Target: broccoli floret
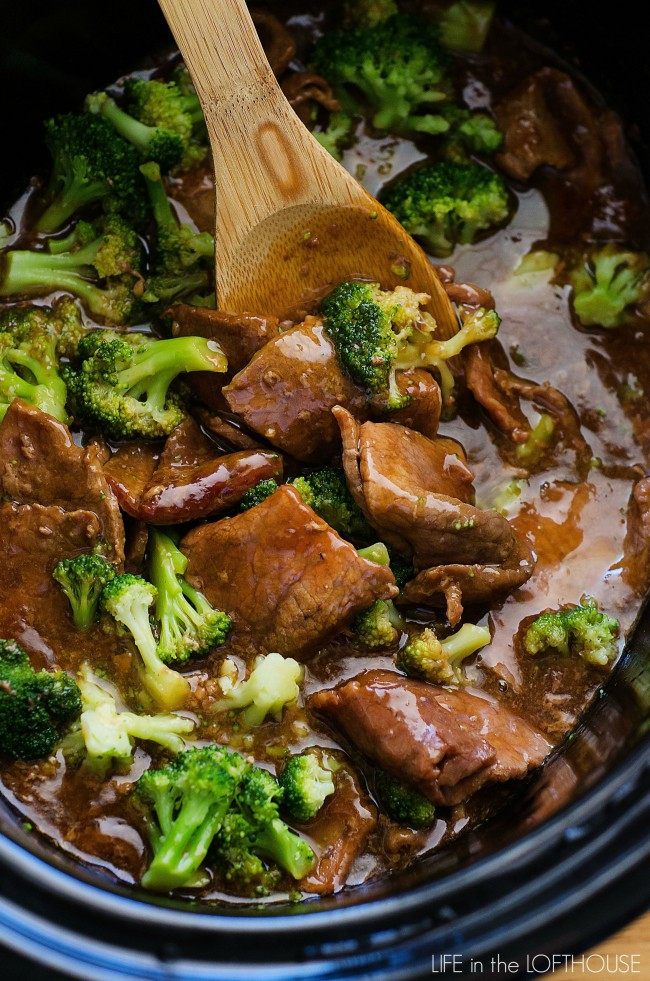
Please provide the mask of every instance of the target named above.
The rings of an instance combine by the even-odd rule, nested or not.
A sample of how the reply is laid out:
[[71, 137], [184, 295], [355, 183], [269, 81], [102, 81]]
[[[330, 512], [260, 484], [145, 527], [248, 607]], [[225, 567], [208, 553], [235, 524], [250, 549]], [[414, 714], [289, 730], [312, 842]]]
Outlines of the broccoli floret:
[[369, 394], [387, 394], [388, 409], [398, 409], [409, 403], [409, 398], [399, 392], [395, 378], [395, 370], [417, 367], [436, 369], [440, 375], [444, 401], [449, 402], [454, 385], [446, 360], [460, 353], [469, 344], [496, 336], [500, 321], [495, 311], [481, 308], [464, 315], [464, 325], [449, 341], [435, 341], [436, 322], [421, 306], [429, 300], [428, 294], [417, 294], [403, 286], [390, 292], [380, 290], [377, 284], [345, 282], [335, 288], [321, 303], [325, 329], [333, 341], [343, 368], [356, 383], [366, 388]]
[[128, 113], [117, 105], [114, 99], [105, 92], [97, 92], [86, 97], [86, 107], [88, 112], [106, 120], [111, 124], [117, 134], [134, 146], [143, 161], [156, 161], [165, 172], [181, 162], [185, 149], [184, 137], [177, 131], [164, 125], [148, 125]]
[[491, 0], [458, 0], [445, 8], [440, 19], [440, 31], [442, 44], [451, 50], [477, 53], [481, 51], [485, 43], [496, 7], [496, 3]]
[[447, 58], [439, 43], [437, 28], [429, 22], [413, 16], [398, 14], [369, 27], [364, 25], [324, 34], [315, 44], [312, 59], [314, 70], [329, 80], [345, 110], [352, 113], [359, 112], [358, 93], [364, 97], [369, 108], [372, 125], [378, 130], [404, 134], [415, 133], [435, 134], [446, 131], [449, 125], [441, 114], [429, 112], [430, 108], [448, 99]]
[[101, 593], [105, 585], [116, 576], [114, 567], [104, 558], [98, 555], [84, 554], [76, 557], [62, 560], [56, 565], [52, 573], [53, 578], [59, 583], [70, 602], [74, 624], [79, 630], [87, 630], [96, 617]]
[[132, 801], [143, 811], [153, 857], [141, 882], [145, 888], [161, 891], [182, 887], [194, 887], [206, 881], [200, 868], [233, 800], [238, 782], [247, 765], [242, 757], [216, 746], [207, 746], [182, 752], [175, 761], [160, 769], [146, 771], [135, 784]]
[[62, 227], [73, 214], [89, 205], [101, 202], [105, 210], [118, 212], [138, 224], [146, 219], [148, 211], [142, 178], [138, 170], [139, 158], [135, 148], [117, 136], [111, 124], [103, 118], [86, 113], [59, 116], [46, 122], [46, 141], [53, 159], [53, 170], [48, 189], [49, 204], [35, 226], [42, 233], [53, 233]]
[[183, 144], [183, 154], [180, 160], [180, 168], [184, 170], [205, 159], [208, 147], [207, 133], [204, 118], [198, 97], [191, 83], [187, 72], [184, 68], [175, 81], [163, 82], [158, 80], [126, 79], [125, 92], [129, 112], [142, 123], [176, 133], [181, 139]]
[[460, 163], [467, 163], [469, 159], [469, 154], [491, 155], [501, 148], [503, 141], [503, 135], [494, 120], [485, 113], [473, 113], [464, 108], [453, 106], [445, 110], [445, 117], [449, 124], [449, 129], [445, 135], [442, 150], [443, 155], [448, 159]]
[[214, 263], [214, 238], [209, 232], [197, 232], [187, 224], [180, 224], [175, 215], [165, 189], [158, 164], [149, 162], [140, 167], [146, 181], [156, 225], [156, 252], [151, 276], [147, 280], [143, 294], [143, 300], [148, 303], [168, 302], [183, 298], [197, 291], [201, 292], [208, 288]]
[[0, 421], [15, 398], [19, 398], [49, 414], [63, 423], [69, 421], [66, 409], [67, 388], [59, 369], [57, 350], [60, 324], [48, 309], [19, 304], [0, 314]]
[[425, 628], [422, 632], [411, 638], [407, 644], [399, 653], [396, 659], [397, 666], [408, 675], [425, 679], [433, 683], [451, 685], [459, 685], [463, 682], [462, 661], [491, 642], [490, 629], [472, 624], [464, 624], [457, 632], [441, 641], [431, 628]]
[[145, 687], [153, 699], [163, 708], [174, 710], [182, 706], [190, 693], [189, 682], [181, 675], [164, 664], [158, 655], [156, 642], [150, 622], [149, 611], [157, 599], [157, 589], [143, 578], [129, 574], [124, 574], [115, 577], [105, 586], [100, 599], [100, 606], [131, 633], [142, 660], [142, 676]]
[[429, 800], [410, 788], [406, 787], [393, 777], [383, 771], [379, 771], [376, 776], [376, 792], [380, 803], [390, 817], [399, 823], [417, 830], [431, 827], [435, 821], [435, 807]]
[[139, 272], [142, 256], [140, 240], [134, 231], [118, 216], [108, 216], [100, 232], [87, 222], [79, 222], [72, 236], [63, 241], [70, 250], [62, 251], [54, 240], [50, 240], [48, 251], [12, 250], [2, 255], [2, 271], [0, 275], [0, 296], [20, 296], [45, 295], [55, 290], [64, 290], [78, 296], [92, 313], [112, 323], [125, 323], [138, 311], [138, 290], [141, 285]]
[[456, 244], [469, 244], [475, 241], [478, 234], [501, 224], [507, 219], [510, 207], [508, 190], [504, 181], [498, 174], [475, 162], [462, 163], [447, 160], [421, 167], [393, 183], [383, 197], [383, 203], [409, 233], [421, 242], [428, 252], [437, 257], [449, 256]]
[[271, 860], [298, 880], [312, 868], [316, 858], [311, 848], [280, 819], [278, 809], [281, 792], [277, 782], [270, 774], [247, 762], [238, 754], [213, 745], [189, 750], [179, 755], [176, 761], [158, 770], [148, 770], [136, 783], [133, 798], [144, 814], [154, 856], [141, 883], [147, 888], [158, 890], [198, 886], [206, 880], [199, 870], [209, 851], [209, 862], [217, 867], [227, 881], [254, 893], [266, 893], [278, 874], [266, 868], [261, 859]]
[[24, 649], [13, 640], [0, 641], [0, 752], [12, 758], [30, 760], [43, 758], [51, 753], [59, 739], [65, 726], [79, 717], [81, 710], [81, 697], [77, 683], [63, 672], [53, 673], [45, 671], [35, 672]]
[[273, 776], [262, 769], [249, 765], [238, 782], [233, 805], [215, 839], [211, 852], [227, 882], [248, 893], [265, 894], [277, 879], [264, 868], [260, 859], [272, 862], [298, 880], [308, 873], [315, 863], [315, 855], [307, 843], [292, 831], [279, 817], [278, 805], [282, 797], [282, 790]]
[[[278, 653], [271, 653], [258, 659], [247, 680], [240, 682], [224, 690], [225, 697], [214, 706], [217, 710], [226, 711], [243, 709], [239, 717], [246, 728], [260, 725], [269, 715], [278, 722], [281, 718], [285, 706], [296, 701], [299, 694], [299, 686], [303, 673], [301, 665], [292, 658], [286, 658]], [[224, 689], [226, 680], [222, 678], [221, 683]]]
[[583, 266], [570, 273], [570, 281], [573, 287], [573, 305], [576, 315], [583, 326], [596, 326], [611, 329], [633, 322], [636, 307], [650, 299], [650, 257], [646, 253], [626, 251], [616, 244], [609, 244], [591, 254]]
[[56, 354], [59, 358], [74, 358], [80, 340], [87, 334], [89, 329], [84, 324], [78, 303], [71, 296], [60, 296], [53, 303], [51, 307], [43, 305], [36, 306], [26, 303], [13, 305], [0, 312], [0, 333], [6, 332], [20, 337], [21, 333], [41, 330], [55, 338]]
[[395, 643], [404, 624], [403, 619], [392, 601], [378, 599], [371, 606], [357, 614], [351, 624], [351, 628], [358, 641], [368, 648], [378, 648], [388, 646]]
[[306, 822], [315, 816], [328, 796], [334, 793], [335, 787], [332, 773], [314, 751], [307, 751], [300, 754], [289, 757], [279, 777], [279, 784], [283, 792], [282, 801], [289, 815], [299, 822]]
[[616, 657], [618, 648], [617, 639], [619, 628], [618, 621], [599, 611], [596, 603], [587, 603], [583, 601], [580, 605], [556, 611], [548, 611], [539, 616], [527, 629], [523, 641], [524, 650], [532, 656], [544, 651], [554, 650], [565, 656], [575, 652], [588, 663], [597, 666], [605, 666]]
[[555, 430], [555, 421], [549, 414], [542, 413], [525, 442], [517, 445], [515, 453], [518, 462], [527, 467], [533, 466], [539, 462], [553, 441]]
[[160, 340], [148, 338], [143, 335], [128, 334], [108, 339], [104, 332], [92, 332], [100, 335], [95, 339], [92, 334], [79, 345], [80, 365], [66, 374], [76, 412], [83, 421], [95, 424], [112, 439], [157, 438], [167, 435], [184, 419], [185, 412], [179, 397], [168, 390], [179, 373], [196, 371], [223, 372], [227, 367], [227, 360], [216, 343], [200, 337], [182, 337]]
[[128, 764], [132, 760], [134, 739], [153, 741], [175, 755], [185, 748], [184, 736], [189, 735], [194, 729], [194, 721], [174, 714], [140, 715], [127, 711], [118, 711], [115, 698], [111, 692], [100, 686], [88, 665], [83, 664], [77, 680], [82, 696], [81, 731], [85, 749], [85, 765], [100, 776], [104, 776], [113, 764]]
[[366, 540], [373, 537], [373, 532], [351, 495], [342, 471], [330, 466], [325, 466], [306, 475], [298, 477], [290, 481], [299, 493], [305, 503], [342, 536], [358, 540]]
[[271, 477], [260, 482], [256, 485], [245, 492], [240, 502], [239, 509], [243, 512], [261, 503], [274, 493], [278, 489], [279, 485], [276, 480]]
[[342, 157], [342, 151], [352, 145], [355, 137], [354, 128], [354, 119], [349, 113], [342, 111], [336, 111], [331, 114], [325, 128], [313, 129], [313, 134], [317, 140], [336, 160], [340, 161]]
[[148, 554], [149, 570], [152, 583], [157, 590], [156, 616], [160, 623], [160, 636], [157, 650], [159, 658], [165, 663], [176, 662], [184, 663], [192, 657], [201, 655], [224, 643], [232, 626], [231, 618], [226, 614], [213, 608], [203, 594], [191, 587], [184, 577], [188, 561], [169, 536], [155, 528], [150, 528]]

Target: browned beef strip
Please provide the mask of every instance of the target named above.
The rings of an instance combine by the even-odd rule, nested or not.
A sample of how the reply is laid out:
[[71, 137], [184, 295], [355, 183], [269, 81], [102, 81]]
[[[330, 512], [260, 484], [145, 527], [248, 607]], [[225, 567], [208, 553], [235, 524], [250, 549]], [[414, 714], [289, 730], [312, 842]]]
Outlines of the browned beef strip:
[[279, 77], [286, 71], [296, 52], [296, 46], [293, 36], [287, 28], [276, 16], [265, 9], [253, 8], [250, 13], [261, 40], [267, 59], [275, 75]]
[[234, 449], [241, 450], [255, 449], [261, 446], [260, 441], [245, 432], [237, 420], [219, 412], [212, 412], [208, 409], [198, 406], [193, 409], [193, 413], [204, 428], [220, 442]]
[[319, 320], [310, 316], [303, 323], [286, 331], [265, 345], [222, 391], [229, 406], [253, 430], [261, 434], [274, 445], [305, 462], [322, 462], [324, 457], [330, 457], [340, 449], [339, 429], [331, 411], [334, 406], [342, 405], [350, 409], [354, 415], [363, 417], [367, 411], [365, 394], [341, 369], [333, 346]]
[[479, 510], [470, 503], [473, 476], [466, 463], [462, 447], [454, 441], [443, 437], [428, 438], [417, 432], [398, 425], [367, 422], [356, 428], [347, 411], [337, 407], [335, 415], [342, 424], [346, 477], [353, 466], [358, 468], [360, 478], [351, 478], [351, 490], [355, 496], [362, 494], [364, 511], [369, 521], [387, 542], [411, 557], [417, 569], [452, 561], [479, 563], [504, 561], [512, 551], [515, 537], [506, 519], [496, 512]]
[[261, 651], [274, 651], [304, 659], [329, 638], [344, 628], [354, 615], [378, 598], [387, 599], [396, 595], [397, 588], [390, 570], [362, 558], [350, 544], [344, 541], [306, 505], [294, 487], [284, 485], [262, 503], [239, 515], [195, 528], [180, 543], [189, 561], [186, 575], [191, 584], [202, 591], [214, 606], [234, 617], [236, 635], [249, 640]]
[[410, 397], [409, 403], [400, 410], [387, 410], [387, 397], [375, 397], [370, 400], [370, 414], [376, 421], [388, 421], [401, 424], [417, 431], [428, 437], [436, 437], [442, 408], [442, 399], [439, 385], [429, 372], [420, 368], [396, 372], [397, 389]]
[[135, 518], [139, 518], [142, 497], [158, 465], [161, 451], [160, 443], [138, 442], [126, 443], [120, 446], [107, 462], [104, 467], [106, 478], [122, 509], [129, 515]]
[[281, 478], [283, 470], [282, 460], [279, 454], [271, 451], [249, 450], [219, 456], [215, 444], [204, 434], [195, 420], [188, 416], [168, 437], [158, 465], [142, 495], [140, 506], [140, 516], [149, 523], [166, 525], [204, 518], [227, 510], [239, 502], [246, 491], [261, 481], [270, 478]]
[[314, 117], [314, 111], [321, 107], [328, 113], [337, 111], [341, 109], [341, 104], [336, 98], [330, 85], [327, 80], [316, 74], [304, 71], [290, 73], [282, 82], [282, 90], [293, 109], [305, 125], [313, 127]]
[[217, 342], [222, 349], [228, 361], [227, 372], [218, 375], [208, 372], [193, 372], [189, 378], [189, 383], [202, 401], [213, 410], [224, 409], [224, 401], [219, 397], [224, 384], [246, 366], [256, 352], [279, 333], [278, 317], [256, 315], [247, 313], [237, 313], [179, 304], [170, 308], [167, 312], [172, 321], [172, 335], [177, 336], [201, 336]]
[[530, 433], [530, 427], [515, 395], [504, 390], [497, 384], [493, 359], [494, 349], [489, 341], [470, 345], [464, 350], [465, 379], [467, 386], [477, 401], [485, 409], [499, 429], [515, 444], [525, 442]]
[[635, 485], [629, 502], [627, 514], [627, 526], [622, 563], [623, 575], [626, 581], [642, 595], [647, 588], [648, 574], [650, 567], [650, 477], [646, 476], [640, 479]]
[[106, 557], [119, 565], [124, 560], [124, 528], [117, 501], [107, 481], [95, 445], [86, 450], [75, 445], [67, 427], [49, 415], [19, 400], [13, 400], [0, 426], [0, 493], [4, 499], [24, 504], [39, 504], [45, 506], [57, 506], [67, 511], [86, 510], [97, 514]]
[[398, 599], [399, 603], [406, 605], [424, 605], [436, 607], [446, 607], [446, 615], [451, 625], [455, 626], [461, 619], [464, 605], [480, 604], [488, 605], [504, 597], [524, 584], [533, 574], [536, 558], [525, 539], [517, 539], [515, 548], [503, 565], [467, 564], [447, 564], [425, 569], [405, 585]]
[[475, 694], [460, 688], [450, 689], [408, 679], [390, 671], [372, 670], [359, 675], [333, 689], [319, 692], [309, 698], [309, 707], [342, 730], [361, 752], [393, 776], [417, 790], [438, 805], [455, 805], [464, 801], [485, 785], [521, 777], [543, 761], [551, 746], [545, 738], [503, 705], [486, 696]]
[[3, 566], [0, 578], [0, 637], [15, 638], [31, 654], [35, 655], [35, 665], [50, 666], [56, 663], [66, 667], [68, 657], [73, 655], [87, 644], [89, 654], [95, 649], [97, 639], [89, 640], [88, 636], [72, 629], [69, 602], [59, 585], [52, 578], [52, 570], [59, 560], [92, 551], [102, 542], [102, 529], [100, 519], [94, 511], [84, 510], [66, 511], [57, 506], [5, 503], [0, 506], [0, 552]]
[[355, 859], [364, 851], [367, 840], [377, 823], [377, 809], [367, 793], [362, 789], [359, 779], [347, 763], [342, 753], [331, 754], [339, 757], [340, 767], [334, 774], [335, 792], [328, 797], [316, 816], [303, 827], [314, 842], [319, 852], [318, 862], [312, 872], [300, 882], [301, 889], [311, 893], [330, 894], [336, 892], [345, 885]]

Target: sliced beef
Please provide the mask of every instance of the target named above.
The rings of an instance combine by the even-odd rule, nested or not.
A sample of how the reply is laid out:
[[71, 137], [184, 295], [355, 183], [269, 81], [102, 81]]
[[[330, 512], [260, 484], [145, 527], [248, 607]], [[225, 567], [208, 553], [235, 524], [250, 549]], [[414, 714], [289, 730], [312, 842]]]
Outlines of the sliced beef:
[[196, 528], [183, 539], [181, 547], [189, 559], [186, 575], [191, 584], [202, 591], [214, 606], [234, 617], [236, 635], [250, 641], [259, 650], [305, 658], [326, 640], [344, 628], [354, 615], [378, 598], [391, 598], [397, 594], [391, 570], [361, 558], [352, 546], [343, 540], [306, 505], [294, 487], [284, 485], [261, 504], [239, 515]]
[[503, 598], [524, 584], [531, 576], [535, 567], [535, 556], [525, 539], [517, 539], [512, 553], [502, 565], [468, 564], [452, 564], [436, 566], [419, 572], [417, 576], [406, 584], [397, 601], [405, 605], [422, 605], [446, 608], [446, 615], [451, 625], [455, 626], [461, 619], [465, 605], [489, 605]]
[[331, 457], [340, 447], [339, 430], [331, 411], [336, 404], [346, 406], [356, 415], [364, 415], [366, 411], [365, 393], [351, 381], [341, 368], [333, 346], [319, 320], [309, 317], [304, 322], [271, 340], [222, 391], [231, 410], [242, 417], [247, 426], [267, 439], [273, 444], [301, 461], [320, 462], [325, 457]]
[[448, 689], [405, 678], [382, 669], [362, 673], [334, 689], [318, 692], [309, 699], [310, 708], [342, 730], [360, 751], [383, 769], [439, 805], [449, 806], [461, 803], [487, 784], [523, 777], [529, 770], [542, 762], [551, 747], [546, 739], [502, 704], [491, 699], [459, 688]]
[[417, 432], [398, 425], [367, 422], [359, 426], [347, 410], [337, 408], [334, 414], [340, 423], [344, 446], [344, 466], [351, 490], [370, 522], [387, 542], [411, 558], [417, 569], [448, 562], [499, 563], [505, 560], [513, 549], [514, 535], [506, 519], [495, 511], [482, 511], [470, 504], [473, 475], [468, 467], [460, 444], [443, 437], [428, 438]]
[[140, 516], [149, 523], [166, 525], [204, 518], [227, 510], [239, 502], [246, 491], [261, 481], [270, 478], [281, 478], [283, 470], [281, 456], [275, 452], [258, 450], [238, 452], [219, 456], [216, 446], [202, 431], [197, 423], [188, 416], [168, 437], [158, 465], [143, 493], [140, 504]]
[[279, 77], [285, 72], [296, 53], [296, 45], [292, 34], [278, 18], [267, 10], [255, 8], [250, 13], [259, 35], [265, 54], [274, 74]]
[[363, 853], [369, 836], [377, 824], [377, 809], [367, 793], [362, 789], [359, 779], [352, 770], [342, 754], [336, 754], [340, 759], [341, 767], [334, 773], [335, 793], [328, 797], [316, 816], [303, 827], [317, 847], [319, 855], [317, 864], [313, 871], [301, 881], [301, 888], [309, 893], [330, 894], [344, 888], [355, 859]]
[[565, 395], [547, 383], [539, 383], [518, 377], [508, 369], [506, 358], [498, 342], [489, 341], [476, 345], [472, 345], [464, 352], [466, 384], [476, 399], [485, 409], [501, 432], [515, 445], [525, 442], [530, 434], [530, 426], [521, 408], [521, 399], [528, 401], [540, 411], [551, 416], [555, 423], [556, 447], [563, 446], [574, 456], [577, 469], [584, 476], [592, 458], [591, 450], [582, 434], [577, 413]]
[[67, 511], [84, 510], [97, 514], [104, 552], [111, 561], [121, 563], [124, 557], [124, 528], [117, 501], [105, 477], [96, 446], [92, 445], [86, 450], [76, 446], [67, 427], [49, 415], [19, 400], [13, 400], [0, 426], [0, 493], [4, 499], [24, 504], [39, 504], [45, 506], [57, 506]]
[[201, 336], [217, 342], [228, 359], [228, 370], [219, 376], [209, 372], [195, 372], [190, 376], [189, 383], [202, 401], [214, 411], [225, 407], [220, 395], [224, 383], [246, 366], [256, 352], [279, 333], [279, 323], [277, 317], [260, 316], [246, 313], [237, 313], [179, 304], [170, 308], [168, 314], [172, 322], [171, 329], [174, 336]]
[[36, 664], [47, 666], [57, 663], [65, 665], [84, 643], [87, 637], [72, 629], [69, 603], [60, 587], [52, 578], [52, 570], [59, 560], [92, 551], [101, 544], [103, 535], [100, 518], [93, 510], [66, 510], [56, 506], [5, 503], [0, 506], [0, 551], [3, 567], [0, 579], [0, 637], [16, 639], [31, 654], [36, 656]]
[[386, 398], [375, 397], [370, 402], [370, 414], [374, 420], [395, 422], [415, 430], [430, 438], [436, 436], [442, 408], [442, 399], [439, 385], [429, 372], [420, 368], [396, 372], [397, 387], [400, 392], [409, 396], [410, 401], [404, 408], [397, 410], [387, 410]]
[[553, 67], [544, 67], [527, 78], [495, 106], [495, 115], [504, 135], [504, 148], [495, 160], [513, 178], [526, 181], [535, 176], [550, 205], [551, 222], [550, 239], [574, 242], [580, 234], [586, 239], [619, 240], [645, 247], [647, 242], [648, 198], [640, 171], [627, 144], [620, 118], [610, 110], [592, 104], [567, 74]]
[[315, 113], [321, 108], [329, 113], [341, 110], [341, 104], [336, 98], [330, 85], [323, 77], [310, 72], [302, 71], [290, 73], [282, 83], [282, 89], [288, 101], [303, 123], [309, 127], [313, 125]]
[[200, 519], [226, 510], [239, 502], [246, 491], [262, 480], [283, 475], [280, 455], [272, 451], [244, 451], [222, 455], [213, 441], [205, 435], [195, 420], [188, 416], [169, 436], [162, 450], [142, 444], [128, 444], [118, 449], [106, 466], [107, 477], [123, 509], [132, 517], [154, 524], [166, 525]]
[[229, 418], [229, 413], [214, 412], [197, 406], [193, 412], [204, 428], [220, 442], [226, 445], [231, 449], [242, 450], [259, 448], [261, 445], [258, 439], [245, 432], [237, 418]]
[[158, 465], [161, 452], [160, 443], [139, 442], [123, 443], [110, 458], [104, 466], [106, 478], [122, 509], [131, 517], [139, 518], [142, 497]]
[[627, 528], [624, 546], [622, 565], [624, 578], [640, 595], [646, 591], [650, 569], [650, 477], [646, 476], [639, 480], [635, 485], [629, 502], [627, 514]]

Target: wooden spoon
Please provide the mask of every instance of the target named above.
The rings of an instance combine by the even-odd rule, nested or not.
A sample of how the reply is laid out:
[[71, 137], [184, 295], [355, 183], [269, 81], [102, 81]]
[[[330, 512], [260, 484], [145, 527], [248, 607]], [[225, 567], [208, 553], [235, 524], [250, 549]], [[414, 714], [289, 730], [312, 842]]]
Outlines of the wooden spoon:
[[244, 0], [159, 0], [195, 85], [203, 109], [211, 143], [216, 181], [216, 278], [218, 307], [238, 311], [249, 310], [282, 316], [318, 298], [327, 286], [355, 277], [378, 281], [385, 290], [402, 284], [432, 297], [428, 308], [437, 321], [441, 340], [457, 332], [457, 321], [450, 302], [429, 260], [396, 220], [318, 143], [292, 110], [270, 69]]

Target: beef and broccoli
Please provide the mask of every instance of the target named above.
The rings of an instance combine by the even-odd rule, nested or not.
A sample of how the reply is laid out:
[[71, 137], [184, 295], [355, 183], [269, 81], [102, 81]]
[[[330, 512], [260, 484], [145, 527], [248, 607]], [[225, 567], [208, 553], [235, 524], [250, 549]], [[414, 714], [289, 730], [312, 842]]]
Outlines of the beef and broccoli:
[[284, 94], [315, 138], [383, 203], [429, 255], [456, 313], [457, 331], [443, 339], [422, 292], [366, 280], [328, 283], [305, 315], [219, 309], [214, 284], [214, 188], [206, 130], [193, 84], [177, 53], [89, 95], [82, 106], [44, 122], [43, 140], [51, 161], [0, 224], [0, 791], [28, 824], [103, 874], [153, 892], [207, 900], [267, 901], [329, 894], [408, 865], [499, 809], [571, 731], [615, 663], [650, 581], [650, 266], [647, 193], [619, 117], [554, 55], [527, 39], [484, 0], [364, 0], [323, 5], [289, 0], [252, 15]]

